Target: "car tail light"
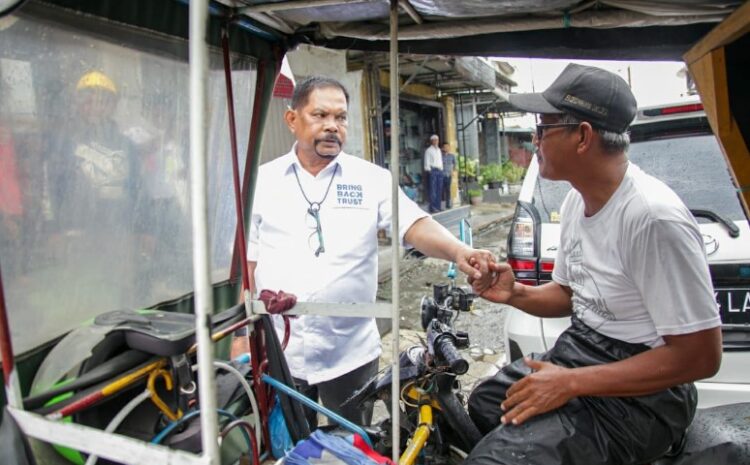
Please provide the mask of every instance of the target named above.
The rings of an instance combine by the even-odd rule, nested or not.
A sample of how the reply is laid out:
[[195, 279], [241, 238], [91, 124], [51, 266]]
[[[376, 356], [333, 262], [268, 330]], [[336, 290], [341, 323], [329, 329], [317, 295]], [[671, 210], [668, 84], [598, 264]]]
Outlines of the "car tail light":
[[510, 239], [509, 255], [516, 256], [534, 256], [535, 224], [530, 214], [523, 209], [519, 209], [516, 219], [513, 223]]
[[552, 281], [552, 272], [554, 268], [554, 261], [540, 261], [539, 266], [540, 269], [539, 274], [539, 284], [543, 284]]
[[538, 213], [533, 204], [523, 201], [518, 201], [514, 218], [508, 237], [508, 263], [513, 270], [517, 281], [528, 285], [537, 285], [539, 281], [538, 248], [541, 221]]
[[536, 260], [526, 260], [511, 258], [509, 258], [507, 262], [511, 267], [514, 271], [536, 271], [537, 267]]
[[538, 283], [538, 279], [537, 263], [536, 259], [532, 259], [528, 260], [509, 258], [507, 262], [514, 272], [517, 281], [523, 284], [536, 286]]

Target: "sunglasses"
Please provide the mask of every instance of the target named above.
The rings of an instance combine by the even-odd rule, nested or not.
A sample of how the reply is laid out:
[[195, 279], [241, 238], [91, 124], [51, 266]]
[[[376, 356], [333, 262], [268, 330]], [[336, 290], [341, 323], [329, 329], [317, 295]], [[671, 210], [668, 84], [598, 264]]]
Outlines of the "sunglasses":
[[305, 214], [307, 226], [310, 228], [315, 230], [308, 236], [308, 244], [311, 249], [315, 249], [314, 253], [316, 257], [325, 252], [325, 249], [323, 240], [322, 229], [319, 212], [321, 206], [317, 203], [312, 203]]
[[544, 134], [544, 130], [547, 129], [562, 127], [575, 127], [580, 125], [580, 123], [553, 123], [549, 124], [536, 124], [536, 134], [537, 140], [542, 140]]

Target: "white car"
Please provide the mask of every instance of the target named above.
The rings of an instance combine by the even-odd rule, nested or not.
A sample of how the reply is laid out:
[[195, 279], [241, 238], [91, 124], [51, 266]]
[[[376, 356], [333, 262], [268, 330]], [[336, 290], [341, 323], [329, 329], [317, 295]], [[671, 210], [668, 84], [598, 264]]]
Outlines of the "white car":
[[[701, 103], [641, 108], [631, 128], [631, 144], [628, 157], [643, 170], [667, 183], [682, 199], [697, 219], [703, 235], [718, 306], [721, 314], [724, 352], [720, 371], [713, 377], [697, 383], [700, 408], [740, 402], [750, 402], [750, 280], [750, 227], [718, 142], [711, 132]], [[535, 156], [530, 165], [522, 187], [508, 240], [508, 260], [520, 283], [536, 285], [550, 281], [559, 242], [560, 226], [560, 206], [570, 187], [569, 183], [541, 179], [538, 175], [538, 164]], [[510, 362], [529, 353], [546, 351], [570, 324], [570, 318], [541, 319], [514, 309], [508, 315], [505, 326], [506, 362]]]

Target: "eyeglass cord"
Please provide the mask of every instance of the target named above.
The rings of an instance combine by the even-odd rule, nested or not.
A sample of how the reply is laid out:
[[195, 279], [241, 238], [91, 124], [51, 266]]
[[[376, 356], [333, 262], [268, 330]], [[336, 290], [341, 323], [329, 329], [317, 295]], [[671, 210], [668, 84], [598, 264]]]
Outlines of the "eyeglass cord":
[[336, 174], [340, 165], [336, 164], [323, 197], [319, 202], [312, 202], [307, 196], [302, 186], [296, 169], [296, 165], [293, 165], [293, 169], [295, 177], [301, 193], [309, 206], [307, 212], [309, 214], [316, 220], [316, 230], [319, 242], [319, 246], [315, 253], [316, 257], [325, 252], [322, 233], [322, 228], [320, 220], [319, 212], [323, 202], [325, 201], [327, 197]]

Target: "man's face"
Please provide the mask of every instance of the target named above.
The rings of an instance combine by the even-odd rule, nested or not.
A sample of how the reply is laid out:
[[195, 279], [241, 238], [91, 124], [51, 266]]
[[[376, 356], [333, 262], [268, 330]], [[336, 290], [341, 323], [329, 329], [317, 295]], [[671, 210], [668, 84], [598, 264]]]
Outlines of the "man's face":
[[438, 147], [439, 143], [439, 138], [432, 138], [431, 141], [431, 145], [437, 147]]
[[336, 157], [341, 151], [346, 138], [348, 121], [346, 97], [342, 91], [335, 87], [327, 87], [314, 89], [308, 97], [307, 103], [300, 108], [288, 110], [285, 117], [287, 124], [297, 140], [297, 150], [306, 154], [314, 154], [321, 158], [330, 159]]
[[539, 175], [548, 180], [567, 180], [567, 173], [574, 162], [575, 149], [577, 138], [577, 131], [572, 131], [575, 125], [569, 124], [553, 127], [542, 127], [546, 125], [560, 124], [560, 115], [550, 115], [542, 114], [540, 118], [540, 122], [537, 126], [537, 132], [534, 136], [533, 142], [538, 146], [537, 155], [539, 166]]
[[446, 154], [450, 152], [450, 146], [446, 143], [445, 145], [444, 143], [441, 149], [444, 154]]

